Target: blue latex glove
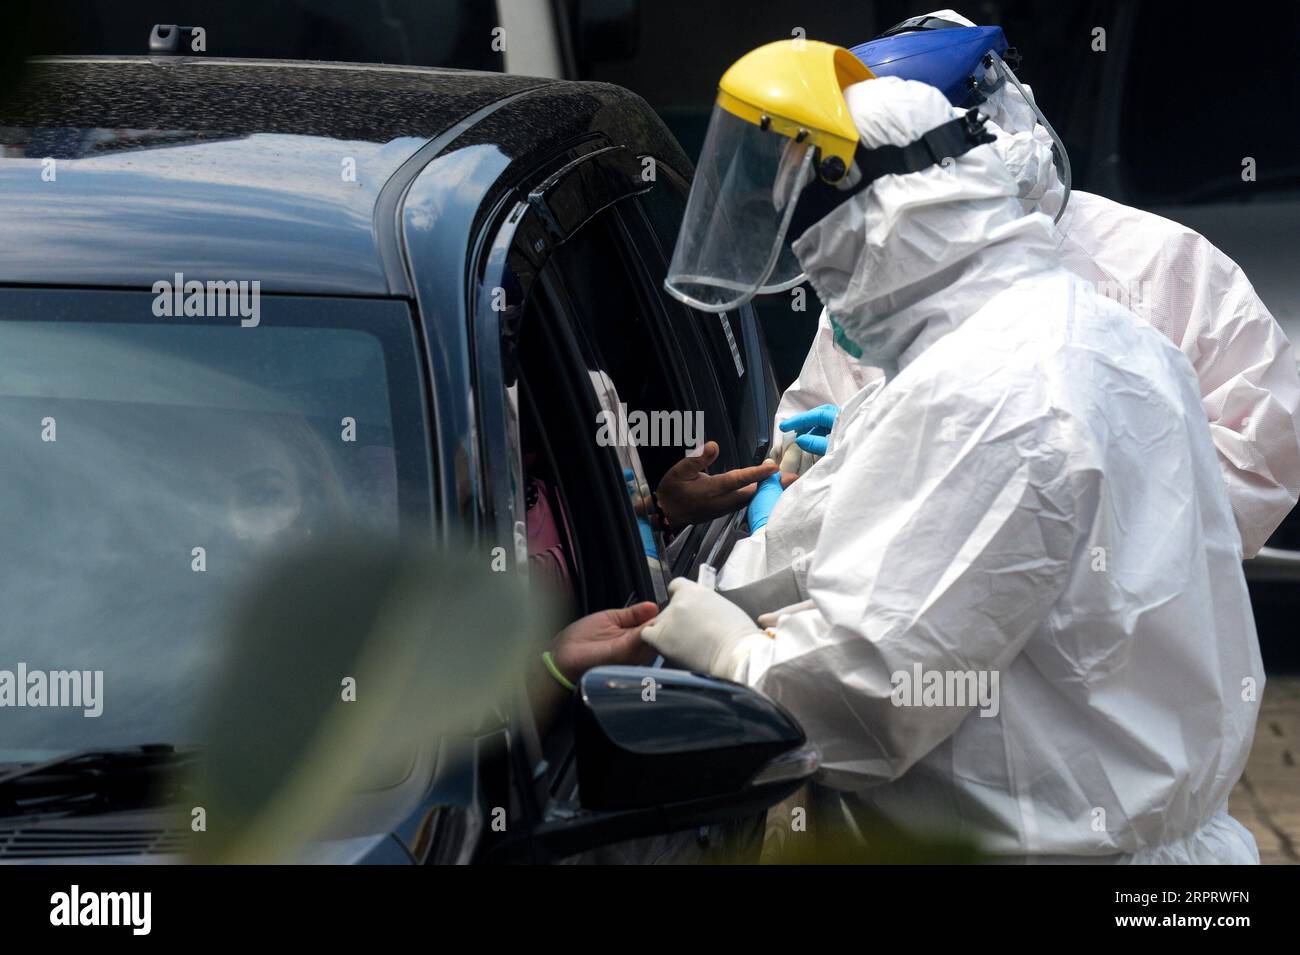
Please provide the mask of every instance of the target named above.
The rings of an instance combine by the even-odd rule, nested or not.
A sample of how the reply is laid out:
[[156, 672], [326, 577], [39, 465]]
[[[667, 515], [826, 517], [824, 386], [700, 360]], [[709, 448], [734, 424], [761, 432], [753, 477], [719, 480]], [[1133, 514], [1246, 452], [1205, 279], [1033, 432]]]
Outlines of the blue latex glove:
[[[635, 516], [645, 556], [658, 560], [657, 544], [653, 529], [647, 519], [641, 516]], [[634, 470], [630, 468], [623, 468], [623, 474], [626, 488], [634, 504], [634, 509], [639, 500], [640, 494]]]
[[648, 521], [642, 517], [637, 519], [638, 528], [644, 553], [646, 557], [658, 559], [657, 545], [654, 533]]
[[775, 505], [783, 490], [779, 471], [759, 483], [755, 493], [748, 506], [747, 513], [751, 533], [757, 532], [761, 528], [765, 526]]
[[796, 433], [796, 445], [810, 454], [822, 455], [826, 453], [828, 446], [828, 436], [835, 422], [839, 409], [837, 405], [827, 403], [779, 422], [780, 431]]

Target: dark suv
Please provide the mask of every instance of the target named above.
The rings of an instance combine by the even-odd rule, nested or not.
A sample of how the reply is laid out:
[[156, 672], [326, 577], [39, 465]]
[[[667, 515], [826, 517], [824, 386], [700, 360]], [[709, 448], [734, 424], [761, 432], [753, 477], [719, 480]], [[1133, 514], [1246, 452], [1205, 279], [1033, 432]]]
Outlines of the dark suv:
[[[82, 816], [68, 810], [24, 812], [1, 778], [67, 755], [178, 740], [203, 681], [232, 586], [257, 555], [338, 517], [392, 534], [503, 546], [517, 572], [530, 556], [530, 505], [542, 489], [556, 534], [554, 569], [576, 615], [664, 597], [667, 580], [722, 556], [738, 529], [735, 517], [665, 533], [652, 510], [633, 501], [683, 455], [682, 446], [597, 441], [598, 413], [699, 416], [721, 450], [716, 470], [759, 462], [767, 449], [775, 386], [753, 313], [693, 315], [661, 291], [691, 169], [675, 140], [639, 98], [617, 87], [438, 69], [173, 57], [73, 57], [39, 60], [0, 114], [0, 446], [3, 460], [0, 664], [106, 672], [113, 694], [103, 715], [7, 710], [0, 761], [0, 858], [163, 858], [175, 843], [148, 810]], [[746, 819], [796, 787], [817, 765], [797, 725], [778, 707], [744, 687], [663, 671], [656, 719], [628, 720], [625, 699], [642, 691], [638, 669], [590, 672], [572, 714], [543, 740], [519, 711], [484, 732], [467, 763], [417, 762], [401, 783], [411, 808], [403, 826], [324, 849], [318, 857], [378, 861], [553, 859], [637, 837]], [[512, 805], [527, 824], [493, 840], [483, 827], [487, 806]]]

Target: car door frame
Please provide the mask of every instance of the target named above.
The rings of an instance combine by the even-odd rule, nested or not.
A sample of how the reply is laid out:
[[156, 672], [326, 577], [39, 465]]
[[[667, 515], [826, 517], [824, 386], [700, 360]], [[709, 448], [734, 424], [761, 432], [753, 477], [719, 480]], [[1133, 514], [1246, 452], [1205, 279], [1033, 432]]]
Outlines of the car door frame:
[[[655, 189], [656, 180], [642, 177], [644, 155], [628, 144], [613, 144], [600, 133], [563, 146], [557, 153], [523, 174], [482, 219], [468, 280], [471, 364], [473, 375], [484, 518], [490, 537], [513, 544], [506, 548], [515, 574], [527, 571], [526, 511], [523, 492], [524, 474], [518, 439], [518, 371], [515, 350], [527, 301], [553, 251], [598, 215], [625, 200]], [[521, 694], [512, 714], [509, 747], [511, 776], [517, 781], [526, 832], [543, 823], [550, 801], [541, 739], [526, 698]], [[742, 337], [759, 397], [755, 407], [766, 418], [768, 365], [752, 310], [741, 318]], [[697, 551], [736, 525], [730, 514], [705, 526], [713, 532], [692, 537]], [[610, 542], [621, 552], [632, 546], [631, 560], [641, 556], [630, 525]], [[642, 271], [653, 275], [655, 265], [633, 242], [625, 243]], [[651, 157], [657, 173], [668, 167], [657, 157]], [[611, 498], [626, 492], [612, 487], [603, 490]], [[674, 170], [669, 173], [684, 187], [686, 179]], [[663, 321], [663, 310], [656, 308], [655, 321]], [[771, 426], [764, 420], [760, 434]]]
[[[515, 352], [521, 320], [533, 288], [554, 249], [607, 207], [650, 186], [631, 177], [631, 150], [611, 144], [602, 134], [593, 134], [567, 144], [517, 178], [484, 218], [469, 265], [467, 312], [481, 470], [482, 515], [488, 534], [497, 541], [512, 541], [507, 553], [511, 573], [527, 573], [526, 511], [523, 464], [518, 441], [518, 370]], [[524, 689], [520, 686], [509, 719], [507, 761], [524, 833], [533, 831], [542, 823], [547, 802], [545, 759], [538, 727]], [[623, 534], [612, 533], [611, 545], [625, 561], [641, 553], [629, 526]], [[604, 489], [603, 503], [624, 505], [622, 486]]]

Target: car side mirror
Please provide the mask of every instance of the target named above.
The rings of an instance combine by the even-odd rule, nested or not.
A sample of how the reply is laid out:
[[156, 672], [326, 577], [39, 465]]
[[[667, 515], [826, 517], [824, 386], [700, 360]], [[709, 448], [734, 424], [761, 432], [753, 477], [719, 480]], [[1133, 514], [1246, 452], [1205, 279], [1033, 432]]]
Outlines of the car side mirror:
[[549, 853], [562, 856], [633, 838], [683, 830], [746, 816], [764, 810], [793, 792], [816, 772], [821, 758], [793, 717], [781, 706], [750, 687], [683, 671], [622, 666], [594, 668], [581, 679], [575, 729], [577, 768], [582, 811], [571, 818], [545, 823], [533, 835]]

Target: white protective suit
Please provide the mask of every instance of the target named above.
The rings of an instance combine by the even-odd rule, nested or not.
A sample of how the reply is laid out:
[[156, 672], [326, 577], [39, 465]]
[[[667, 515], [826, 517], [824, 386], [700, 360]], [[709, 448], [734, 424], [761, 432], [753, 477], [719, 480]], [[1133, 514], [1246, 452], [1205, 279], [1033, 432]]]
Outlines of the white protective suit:
[[[1200, 394], [1246, 558], [1254, 556], [1296, 503], [1300, 488], [1300, 378], [1291, 344], [1240, 268], [1201, 235], [1170, 220], [1078, 190], [1072, 192], [1054, 238], [1063, 265], [1142, 317], [1181, 349], [1197, 373]], [[1053, 217], [1059, 211], [1063, 191], [1051, 156], [1051, 140], [1016, 90], [1007, 85], [980, 108], [991, 116], [998, 150], [1016, 182], [1027, 212], [1039, 207]], [[827, 402], [842, 405], [881, 372], [862, 366], [835, 346], [827, 315], [823, 313], [812, 345], [799, 376], [785, 393], [777, 409], [776, 422]], [[931, 15], [969, 23], [950, 10]]]
[[[833, 788], [847, 819], [866, 806], [920, 832], [948, 831], [1008, 856], [1123, 862], [1258, 861], [1253, 837], [1224, 811], [1249, 752], [1264, 677], [1240, 560], [1240, 544], [1191, 367], [1166, 338], [1059, 266], [1050, 218], [1022, 212], [1015, 183], [993, 147], [982, 145], [944, 166], [880, 179], [801, 236], [794, 246], [823, 302], [872, 365], [898, 369], [853, 395], [825, 395], [843, 404], [825, 456], [781, 496], [766, 528], [738, 543], [718, 582], [726, 590], [794, 566], [807, 607], [781, 617], [773, 639], [734, 643], [730, 673], [787, 705], [824, 754], [820, 782]], [[957, 114], [932, 86], [886, 77], [848, 87], [845, 95], [865, 145], [905, 144]], [[997, 674], [1000, 692], [985, 716], [970, 705], [894, 706], [895, 684], [918, 667], [923, 680]], [[670, 605], [647, 640], [703, 639]]]

